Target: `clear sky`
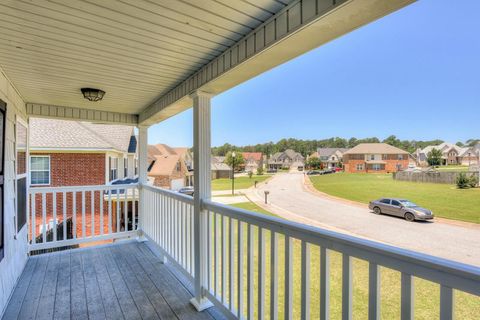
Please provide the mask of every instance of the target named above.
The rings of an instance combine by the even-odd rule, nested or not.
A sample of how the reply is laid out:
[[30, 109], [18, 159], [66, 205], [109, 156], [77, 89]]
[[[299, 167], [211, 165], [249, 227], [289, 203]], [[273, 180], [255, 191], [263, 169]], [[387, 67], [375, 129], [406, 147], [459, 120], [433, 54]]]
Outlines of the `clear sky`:
[[[453, 142], [480, 137], [480, 1], [476, 0], [422, 0], [292, 60], [217, 96], [212, 101], [212, 146], [218, 146], [226, 142], [237, 145], [243, 145], [275, 141], [283, 138], [320, 139], [336, 136], [347, 138], [354, 136], [358, 138], [376, 136], [382, 139], [394, 133], [400, 139], [428, 140], [437, 138]], [[191, 109], [152, 127], [149, 131], [149, 143], [166, 143], [173, 146], [192, 146], [192, 114]]]

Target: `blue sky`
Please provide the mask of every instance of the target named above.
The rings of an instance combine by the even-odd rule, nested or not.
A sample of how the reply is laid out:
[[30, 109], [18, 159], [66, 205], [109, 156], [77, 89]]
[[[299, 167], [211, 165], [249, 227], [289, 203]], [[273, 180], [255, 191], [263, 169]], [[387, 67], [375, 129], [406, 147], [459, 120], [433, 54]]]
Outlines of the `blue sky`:
[[[354, 136], [358, 138], [374, 136], [384, 138], [392, 134], [401, 139], [429, 140], [437, 138], [453, 142], [480, 137], [480, 18], [480, 0], [451, 1], [447, 0], [422, 0], [292, 60], [213, 98], [212, 103], [212, 146], [218, 146], [226, 142], [237, 145], [253, 144], [279, 140], [283, 138], [320, 139], [336, 136], [347, 138]], [[166, 143], [173, 146], [192, 146], [192, 114], [191, 109], [152, 127], [149, 131], [149, 143]]]

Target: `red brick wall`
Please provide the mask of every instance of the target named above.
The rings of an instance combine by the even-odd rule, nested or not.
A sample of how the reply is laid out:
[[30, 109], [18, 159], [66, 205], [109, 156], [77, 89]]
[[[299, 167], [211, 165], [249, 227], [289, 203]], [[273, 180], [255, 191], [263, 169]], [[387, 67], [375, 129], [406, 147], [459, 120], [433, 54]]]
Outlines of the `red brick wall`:
[[[402, 169], [406, 169], [408, 167], [409, 161], [408, 159], [402, 160], [381, 160], [387, 163], [385, 165], [385, 170], [376, 171], [374, 170], [367, 170], [367, 165], [365, 161], [363, 160], [352, 160], [348, 159], [345, 163], [344, 161], [344, 166], [345, 172], [352, 173], [368, 172], [369, 173], [386, 173], [397, 172], [397, 164], [401, 164], [402, 168]], [[364, 170], [362, 171], [357, 171], [356, 168], [357, 164], [363, 164]]]
[[59, 186], [76, 186], [99, 185], [105, 184], [105, 175], [106, 171], [105, 164], [105, 153], [52, 153], [48, 154], [44, 153], [31, 153], [32, 156], [37, 155], [50, 155], [51, 177], [50, 186], [54, 187]]

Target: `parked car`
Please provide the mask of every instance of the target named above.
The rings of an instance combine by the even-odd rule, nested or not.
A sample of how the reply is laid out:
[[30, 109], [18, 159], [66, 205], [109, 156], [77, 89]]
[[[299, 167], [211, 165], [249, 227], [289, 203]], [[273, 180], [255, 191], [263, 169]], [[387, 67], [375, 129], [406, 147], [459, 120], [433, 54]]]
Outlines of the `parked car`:
[[385, 214], [402, 217], [411, 222], [417, 220], [429, 220], [434, 218], [434, 215], [432, 211], [421, 207], [414, 203], [410, 201], [405, 199], [395, 198], [382, 198], [377, 200], [369, 202], [369, 208], [376, 214]]
[[178, 190], [178, 192], [183, 194], [188, 195], [193, 197], [194, 194], [194, 190], [193, 186], [186, 186], [188, 187], [184, 187]]
[[321, 174], [320, 171], [314, 170], [309, 170], [311, 171], [307, 171], [306, 174], [309, 175], [317, 175]]

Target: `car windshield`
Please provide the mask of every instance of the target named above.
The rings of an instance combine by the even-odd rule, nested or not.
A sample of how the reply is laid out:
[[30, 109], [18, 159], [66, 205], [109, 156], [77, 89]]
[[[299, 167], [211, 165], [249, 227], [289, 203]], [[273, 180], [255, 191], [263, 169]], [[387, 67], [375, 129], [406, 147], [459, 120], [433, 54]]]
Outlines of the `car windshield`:
[[401, 204], [406, 207], [418, 207], [418, 205], [414, 203], [407, 200], [400, 200]]

